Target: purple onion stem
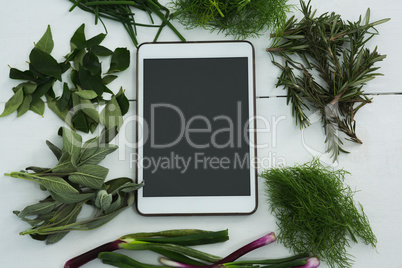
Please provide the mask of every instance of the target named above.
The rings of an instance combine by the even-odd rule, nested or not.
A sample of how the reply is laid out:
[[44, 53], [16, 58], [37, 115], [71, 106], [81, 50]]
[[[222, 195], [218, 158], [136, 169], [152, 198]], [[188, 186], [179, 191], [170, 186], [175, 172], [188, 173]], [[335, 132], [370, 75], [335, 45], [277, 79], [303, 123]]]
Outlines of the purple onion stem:
[[307, 264], [301, 266], [293, 267], [296, 268], [317, 268], [320, 264], [320, 263], [319, 259], [315, 257], [310, 257], [312, 258], [307, 259]]
[[65, 263], [64, 268], [76, 268], [80, 267], [88, 262], [97, 258], [99, 253], [104, 252], [109, 252], [114, 251], [120, 248], [120, 244], [123, 243], [127, 243], [124, 241], [119, 239], [114, 241], [106, 243], [100, 246], [86, 252], [80, 255], [69, 260]]
[[275, 241], [276, 241], [276, 237], [274, 233], [272, 232], [268, 234], [244, 246], [237, 250], [232, 253], [214, 264], [214, 265], [223, 264], [235, 261], [237, 259], [249, 252], [265, 245], [267, 245]]

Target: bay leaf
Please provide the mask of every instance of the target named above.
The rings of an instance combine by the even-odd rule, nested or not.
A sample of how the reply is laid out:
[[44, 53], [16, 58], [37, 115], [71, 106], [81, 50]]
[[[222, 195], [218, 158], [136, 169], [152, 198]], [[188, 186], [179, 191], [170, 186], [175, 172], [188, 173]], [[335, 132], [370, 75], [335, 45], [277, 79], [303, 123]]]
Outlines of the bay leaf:
[[17, 117], [19, 117], [26, 113], [29, 109], [31, 105], [32, 97], [31, 95], [26, 95], [21, 105], [18, 107], [17, 112]]
[[123, 118], [122, 113], [120, 109], [120, 107], [116, 99], [116, 96], [112, 96], [111, 100], [108, 102], [102, 111], [100, 115], [100, 122], [108, 129], [113, 129], [115, 126], [118, 132], [123, 123]]
[[32, 102], [30, 106], [30, 110], [42, 116], [42, 118], [45, 110], [45, 104], [41, 98], [36, 99], [38, 100], [32, 100]]
[[35, 46], [37, 48], [41, 50], [46, 53], [50, 54], [52, 52], [54, 45], [53, 39], [52, 38], [52, 34], [51, 29], [49, 24], [45, 33]]
[[16, 111], [23, 102], [24, 98], [23, 89], [21, 88], [6, 102], [4, 110], [0, 117], [3, 117], [8, 115]]
[[56, 78], [57, 80], [61, 81], [62, 68], [61, 70], [61, 68], [55, 59], [50, 55], [45, 52], [44, 52], [37, 48], [33, 48], [29, 56], [30, 62], [30, 63], [37, 71], [45, 75]]
[[71, 117], [69, 115], [68, 117], [69, 111], [66, 109], [62, 110], [61, 111], [57, 105], [57, 100], [54, 98], [47, 95], [46, 96], [47, 104], [49, 108], [50, 109], [61, 119], [71, 128], [74, 129], [74, 127], [71, 121]]
[[107, 75], [102, 78], [102, 82], [105, 86], [106, 85], [110, 83], [116, 79], [118, 77], [115, 75]]
[[107, 34], [101, 33], [97, 35], [89, 39], [88, 39], [86, 44], [88, 48], [90, 48], [94, 46], [97, 46], [105, 39], [106, 35]]
[[99, 123], [99, 113], [94, 105], [90, 100], [82, 99], [79, 101], [81, 102], [80, 106], [83, 113], [84, 113], [92, 119], [95, 123]]
[[103, 56], [109, 56], [113, 54], [113, 53], [114, 52], [109, 49], [103, 46], [97, 45], [99, 46], [93, 46], [91, 49], [92, 53], [96, 54], [94, 55]]
[[78, 90], [80, 91], [76, 91], [75, 94], [76, 94], [83, 99], [88, 100], [90, 100], [96, 98], [98, 95], [95, 91], [91, 90]]
[[112, 55], [110, 66], [110, 67], [107, 73], [109, 74], [122, 71], [127, 69], [129, 67], [130, 63], [130, 51], [125, 48], [116, 48]]
[[95, 54], [91, 52], [87, 52], [84, 56], [82, 62], [82, 66], [86, 69], [93, 75], [100, 75], [101, 73], [101, 65], [98, 58]]
[[77, 171], [70, 174], [69, 179], [71, 182], [75, 183], [94, 189], [99, 189], [102, 187], [107, 175], [109, 171], [107, 168], [101, 166], [95, 165], [83, 165], [78, 167], [77, 166]]
[[84, 29], [85, 31], [85, 24], [82, 24], [75, 32], [70, 40], [71, 51], [75, 51], [73, 50], [77, 48], [80, 50], [83, 50], [86, 46], [86, 39]]
[[101, 79], [100, 75], [93, 75], [87, 70], [81, 66], [78, 70], [78, 75], [80, 84], [82, 88], [83, 89], [87, 90], [91, 90], [97, 93], [98, 97], [102, 95], [104, 91], [104, 86]]
[[121, 87], [119, 91], [116, 95], [116, 99], [119, 105], [122, 115], [124, 115], [128, 112], [129, 108], [129, 101], [124, 93], [123, 89]]
[[12, 68], [10, 69], [9, 78], [13, 79], [22, 80], [26, 80], [35, 81], [36, 79], [32, 71], [27, 70], [25, 71], [21, 71], [15, 68]]

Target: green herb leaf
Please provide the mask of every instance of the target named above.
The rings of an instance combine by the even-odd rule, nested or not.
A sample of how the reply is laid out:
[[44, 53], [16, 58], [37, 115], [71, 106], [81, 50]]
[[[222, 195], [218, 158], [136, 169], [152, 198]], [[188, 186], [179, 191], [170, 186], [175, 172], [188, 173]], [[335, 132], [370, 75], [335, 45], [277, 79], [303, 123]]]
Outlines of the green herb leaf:
[[32, 102], [30, 106], [30, 110], [42, 116], [42, 118], [45, 110], [45, 104], [41, 98], [39, 98], [35, 100], [32, 100]]
[[75, 51], [73, 50], [77, 48], [77, 49], [81, 50], [85, 49], [86, 45], [86, 41], [85, 34], [84, 29], [85, 31], [85, 24], [82, 24], [75, 32], [71, 39], [70, 38], [71, 51]]
[[46, 214], [52, 211], [58, 204], [57, 202], [51, 202], [48, 201], [44, 202], [39, 202], [39, 203], [27, 206], [25, 209], [18, 213], [17, 217], [23, 218], [27, 216], [31, 216], [35, 215]]
[[97, 124], [99, 123], [99, 114], [95, 106], [90, 100], [82, 99], [80, 100], [81, 104], [81, 111], [84, 113]]
[[1, 117], [7, 116], [17, 110], [23, 102], [24, 99], [23, 90], [22, 88], [15, 93], [5, 105], [5, 108], [3, 112], [0, 116]]
[[94, 165], [98, 164], [109, 154], [117, 150], [118, 146], [114, 145], [106, 144], [102, 144], [101, 146], [97, 148], [97, 149], [93, 154], [89, 155], [86, 157], [82, 157], [81, 161], [80, 161], [79, 165]]
[[95, 201], [95, 206], [104, 211], [108, 209], [112, 203], [113, 198], [111, 194], [108, 194], [106, 190], [101, 190], [99, 191], [98, 192]]
[[37, 48], [46, 53], [50, 54], [52, 51], [54, 46], [54, 42], [53, 42], [51, 30], [50, 26], [49, 24], [45, 33], [35, 46]]
[[115, 72], [119, 72], [125, 70], [129, 67], [130, 63], [130, 51], [125, 48], [116, 48], [112, 55], [111, 63], [110, 64], [110, 68], [107, 73], [110, 74]]
[[77, 161], [81, 150], [82, 141], [82, 137], [79, 134], [64, 127], [63, 127], [59, 129], [59, 134], [61, 134], [63, 139], [63, 146], [62, 151], [63, 153], [66, 152], [70, 154], [73, 161]]
[[22, 80], [26, 80], [35, 81], [36, 79], [32, 71], [27, 70], [25, 71], [21, 71], [15, 68], [11, 68], [10, 70], [9, 77], [12, 79]]
[[67, 123], [70, 128], [74, 129], [74, 127], [71, 121], [72, 120], [67, 120], [71, 117], [68, 117], [68, 111], [67, 109], [61, 110], [58, 108], [56, 99], [46, 95], [47, 103], [49, 108], [61, 119], [65, 122]]
[[96, 46], [97, 46], [105, 39], [106, 35], [107, 34], [102, 33], [100, 34], [99, 34], [93, 37], [88, 40], [87, 41], [87, 47], [90, 48]]
[[90, 52], [89, 52], [84, 55], [82, 63], [84, 68], [86, 68], [92, 75], [96, 75], [101, 73], [101, 65], [98, 58], [94, 53]]
[[124, 115], [128, 112], [129, 108], [129, 102], [127, 98], [124, 93], [123, 89], [121, 87], [120, 89], [116, 96], [116, 99], [119, 105], [122, 115]]
[[59, 160], [59, 162], [52, 170], [53, 173], [68, 173], [73, 172], [77, 170], [77, 165], [76, 167], [75, 161], [70, 154], [71, 153], [64, 151], [66, 152], [63, 152]]
[[123, 123], [123, 119], [122, 112], [121, 112], [119, 104], [116, 99], [116, 96], [112, 96], [111, 100], [108, 102], [102, 111], [100, 115], [100, 121], [106, 128], [107, 129], [112, 129], [116, 128], [118, 132]]
[[108, 169], [101, 166], [95, 165], [83, 165], [78, 167], [76, 172], [72, 173], [69, 177], [69, 179], [71, 182], [86, 186], [93, 189], [100, 189], [102, 186], [107, 175], [109, 171]]
[[49, 148], [53, 153], [56, 157], [58, 161], [61, 158], [62, 154], [62, 150], [55, 145], [49, 141], [47, 139], [46, 143]]
[[91, 90], [80, 90], [73, 93], [77, 94], [80, 97], [86, 100], [90, 100], [96, 98], [98, 95], [95, 91]]
[[115, 75], [106, 75], [106, 76], [102, 78], [102, 82], [105, 86], [106, 85], [110, 83], [116, 79], [118, 77]]
[[63, 91], [62, 95], [57, 101], [57, 105], [60, 111], [64, 110], [67, 107], [69, 102], [71, 98], [71, 92], [69, 88], [67, 83], [64, 83], [63, 86]]
[[55, 199], [54, 200], [61, 202], [65, 204], [72, 204], [84, 201], [85, 200], [92, 198], [94, 195], [94, 193], [76, 193], [58, 192], [54, 192], [50, 191], [51, 196]]
[[58, 193], [78, 193], [78, 191], [63, 179], [63, 178], [55, 176], [42, 176], [39, 181], [39, 183], [49, 191], [55, 192]]
[[22, 103], [19, 107], [18, 110], [17, 117], [19, 117], [24, 114], [28, 111], [31, 105], [32, 97], [31, 95], [26, 95]]
[[79, 76], [79, 80], [83, 89], [87, 90], [91, 90], [95, 92], [100, 96], [103, 94], [104, 85], [103, 85], [101, 77], [98, 75], [92, 75], [89, 71], [84, 69], [85, 68], [79, 68], [78, 74]]
[[113, 54], [113, 53], [114, 52], [109, 49], [103, 46], [101, 46], [97, 45], [99, 46], [94, 46], [91, 48], [91, 52], [98, 56], [109, 56]]
[[50, 55], [45, 52], [44, 52], [37, 48], [34, 48], [31, 52], [29, 57], [30, 59], [30, 63], [36, 70], [45, 75], [56, 78], [57, 80], [61, 81], [61, 77], [62, 71], [60, 66], [54, 58]]
[[39, 83], [35, 91], [32, 95], [33, 101], [34, 102], [35, 102], [40, 98], [49, 92], [51, 89], [55, 80], [53, 79], [46, 79], [48, 80], [44, 81], [40, 84]]

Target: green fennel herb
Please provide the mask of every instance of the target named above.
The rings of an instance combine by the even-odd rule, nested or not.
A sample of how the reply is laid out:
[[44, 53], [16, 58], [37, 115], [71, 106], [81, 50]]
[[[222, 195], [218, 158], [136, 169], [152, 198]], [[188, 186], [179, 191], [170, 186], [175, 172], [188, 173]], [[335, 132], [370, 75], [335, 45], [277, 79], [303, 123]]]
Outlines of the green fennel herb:
[[287, 0], [195, 0], [173, 0], [172, 3], [174, 11], [172, 17], [188, 28], [191, 29], [196, 27], [200, 27], [214, 31], [222, 32], [226, 35], [231, 35], [238, 39], [245, 39], [248, 37], [257, 37], [269, 28], [280, 29], [286, 21], [286, 13], [290, 7], [286, 4]]
[[326, 136], [327, 150], [336, 161], [340, 152], [348, 152], [341, 148], [343, 144], [341, 134], [345, 134], [348, 140], [358, 143], [363, 143], [356, 135], [356, 127], [355, 114], [364, 106], [372, 101], [365, 95], [362, 89], [366, 83], [381, 74], [376, 72], [380, 68], [372, 66], [377, 62], [382, 60], [387, 56], [378, 54], [376, 47], [373, 51], [365, 47], [367, 43], [378, 33], [374, 27], [389, 20], [385, 19], [374, 22], [369, 22], [370, 10], [367, 11], [365, 21], [360, 17], [357, 22], [343, 21], [340, 15], [333, 13], [325, 13], [320, 16], [316, 16], [310, 5], [300, 1], [302, 12], [304, 16], [299, 22], [293, 17], [288, 20], [281, 32], [270, 34], [274, 39], [273, 46], [266, 51], [283, 59], [283, 65], [274, 60], [274, 64], [282, 70], [278, 79], [277, 87], [282, 86], [287, 90], [287, 102], [292, 105], [292, 113], [301, 128], [307, 127], [311, 122], [305, 112], [311, 109], [319, 112]]
[[321, 164], [317, 158], [311, 162], [303, 165], [297, 165], [293, 167], [280, 167], [265, 171], [260, 175], [264, 180], [270, 210], [276, 216], [279, 229], [278, 240], [295, 253], [310, 252], [322, 260], [327, 262], [330, 267], [351, 267], [352, 257], [347, 251], [351, 241], [356, 242], [359, 237], [364, 243], [375, 247], [377, 240], [371, 229], [367, 216], [364, 214], [362, 205], [356, 206], [353, 199], [354, 193], [349, 186], [344, 184], [345, 176], [348, 172], [341, 170], [334, 170]]

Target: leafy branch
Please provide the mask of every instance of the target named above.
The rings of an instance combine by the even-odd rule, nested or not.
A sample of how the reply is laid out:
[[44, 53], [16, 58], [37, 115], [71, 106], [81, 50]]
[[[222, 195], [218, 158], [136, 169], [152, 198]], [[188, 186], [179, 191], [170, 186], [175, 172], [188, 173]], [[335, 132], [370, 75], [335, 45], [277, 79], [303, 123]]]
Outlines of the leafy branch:
[[[368, 9], [364, 21], [360, 15], [358, 22], [343, 21], [340, 15], [333, 13], [327, 13], [317, 16], [310, 5], [310, 1], [306, 4], [300, 0], [302, 14], [305, 16], [298, 22], [293, 15], [287, 22], [281, 32], [270, 34], [274, 41], [272, 47], [267, 49], [273, 57], [273, 63], [282, 70], [276, 86], [283, 86], [287, 91], [287, 103], [292, 105], [292, 114], [295, 118], [297, 124], [302, 128], [308, 127], [311, 123], [305, 111], [312, 109], [319, 111], [326, 136], [327, 150], [336, 161], [340, 152], [347, 152], [342, 148], [343, 143], [340, 133], [346, 134], [348, 140], [362, 144], [356, 133], [356, 126], [355, 115], [362, 107], [373, 101], [364, 94], [363, 87], [367, 82], [382, 74], [375, 72], [381, 67], [374, 67], [375, 63], [383, 60], [386, 56], [378, 53], [376, 48], [372, 51], [364, 46], [378, 33], [374, 26], [387, 22], [389, 18], [370, 23], [370, 9]], [[279, 56], [283, 60], [282, 64], [275, 61], [275, 56]]]
[[[99, 164], [105, 157], [116, 150], [117, 146], [105, 143], [105, 131], [99, 136], [82, 143], [82, 136], [64, 127], [59, 130], [63, 143], [62, 150], [47, 140], [48, 146], [57, 158], [58, 163], [54, 168], [27, 167], [26, 171], [14, 172], [5, 175], [34, 182], [38, 184], [43, 191], [47, 191], [50, 195], [38, 203], [30, 205], [20, 211], [13, 211], [17, 216], [32, 226], [19, 234], [24, 235], [30, 234], [33, 239], [46, 240], [47, 244], [57, 243], [71, 230], [89, 230], [97, 228], [109, 222], [121, 212], [132, 205], [134, 201], [134, 192], [144, 184], [137, 184], [128, 178], [119, 178], [108, 181], [105, 180], [109, 170]], [[92, 206], [94, 210], [94, 216], [77, 222], [77, 218], [85, 204]]]

